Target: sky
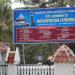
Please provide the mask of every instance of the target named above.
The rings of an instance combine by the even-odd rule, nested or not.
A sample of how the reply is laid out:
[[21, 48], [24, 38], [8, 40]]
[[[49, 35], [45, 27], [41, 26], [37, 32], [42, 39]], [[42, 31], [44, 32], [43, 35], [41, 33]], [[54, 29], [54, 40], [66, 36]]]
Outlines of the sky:
[[11, 0], [11, 2], [14, 2], [16, 0]]
[[[19, 2], [15, 2], [15, 0], [11, 0], [11, 7], [12, 9], [24, 7], [26, 6], [24, 4]], [[70, 7], [68, 4], [67, 7]], [[47, 1], [49, 0], [45, 0]], [[29, 0], [27, 0], [27, 1], [28, 1]]]
[[16, 0], [11, 0], [11, 7], [12, 9], [24, 7], [24, 4], [19, 2], [13, 2]]

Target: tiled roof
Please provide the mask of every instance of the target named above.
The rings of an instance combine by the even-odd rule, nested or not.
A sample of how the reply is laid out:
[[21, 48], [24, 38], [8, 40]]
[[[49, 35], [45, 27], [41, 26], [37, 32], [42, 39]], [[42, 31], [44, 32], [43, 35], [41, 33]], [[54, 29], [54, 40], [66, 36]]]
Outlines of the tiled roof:
[[2, 42], [0, 42], [0, 51], [7, 51], [7, 45], [6, 45]]
[[64, 44], [60, 46], [56, 51], [53, 56], [51, 60], [53, 62], [60, 63], [64, 63], [71, 62], [69, 63], [74, 62], [75, 62], [75, 56], [73, 52], [69, 47]]

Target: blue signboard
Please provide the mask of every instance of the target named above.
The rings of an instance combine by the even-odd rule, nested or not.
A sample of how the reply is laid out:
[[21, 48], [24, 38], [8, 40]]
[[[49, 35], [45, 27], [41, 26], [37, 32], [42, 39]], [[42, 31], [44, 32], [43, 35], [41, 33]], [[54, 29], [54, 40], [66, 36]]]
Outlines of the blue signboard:
[[31, 27], [46, 26], [61, 26], [59, 27], [64, 26], [75, 26], [75, 8], [46, 8], [44, 9], [30, 9], [32, 10], [20, 9], [14, 10], [14, 25], [19, 26], [27, 27]]
[[[46, 8], [38, 9], [40, 8], [36, 9], [15, 9], [13, 12], [13, 17], [14, 15], [13, 19], [14, 23], [13, 22], [14, 26], [14, 43], [30, 43], [45, 42], [51, 42], [49, 41], [56, 42], [54, 41], [59, 42], [63, 41], [62, 42], [67, 40], [70, 41], [70, 40], [73, 41], [75, 40], [75, 33], [73, 33], [75, 28], [75, 10], [74, 6], [73, 8], [69, 7], [71, 8]], [[52, 27], [53, 29], [50, 28]], [[44, 30], [43, 28], [44, 26]], [[64, 34], [65, 33], [67, 34]]]

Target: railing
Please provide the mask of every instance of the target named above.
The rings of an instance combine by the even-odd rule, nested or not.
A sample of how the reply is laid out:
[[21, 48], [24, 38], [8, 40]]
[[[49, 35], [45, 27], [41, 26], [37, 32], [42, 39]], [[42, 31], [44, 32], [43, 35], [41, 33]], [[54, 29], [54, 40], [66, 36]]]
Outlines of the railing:
[[0, 65], [0, 75], [7, 75], [7, 70], [8, 66], [6, 65]]
[[51, 75], [51, 67], [47, 65], [24, 65], [26, 66], [22, 65], [18, 65], [20, 66], [17, 66], [17, 71], [18, 69], [17, 74], [18, 75]]
[[[44, 65], [17, 65], [17, 75], [54, 75], [54, 66]], [[0, 75], [9, 75], [7, 74], [8, 72], [8, 65], [0, 65]], [[75, 65], [73, 68], [73, 75], [75, 75]]]

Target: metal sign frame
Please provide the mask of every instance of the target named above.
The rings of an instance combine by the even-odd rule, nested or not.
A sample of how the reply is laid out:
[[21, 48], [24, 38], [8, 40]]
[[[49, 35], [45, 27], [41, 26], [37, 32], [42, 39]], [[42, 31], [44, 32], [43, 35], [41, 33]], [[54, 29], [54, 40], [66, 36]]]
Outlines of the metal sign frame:
[[[28, 30], [29, 32], [31, 28], [33, 30], [37, 32], [36, 30], [38, 30], [39, 28], [39, 30], [38, 34], [41, 30], [40, 29], [49, 29], [50, 32], [52, 28], [56, 28], [58, 29], [57, 31], [61, 29], [63, 32], [63, 29], [66, 29], [66, 35], [63, 36], [66, 36], [67, 34], [68, 32], [69, 34], [69, 30], [71, 33], [69, 35], [74, 31], [75, 27], [75, 8], [70, 7], [68, 8], [48, 8], [34, 9], [17, 9], [13, 10], [13, 20], [14, 30], [13, 28], [14, 34], [13, 33], [14, 37], [14, 43], [16, 44], [20, 44], [35, 43], [44, 43], [53, 42], [51, 43], [60, 42], [58, 43], [65, 42], [75, 42], [75, 38], [74, 40], [75, 34], [74, 36], [75, 32], [73, 35], [74, 35], [72, 40], [72, 38], [70, 39], [71, 38], [67, 39], [63, 38], [63, 40], [60, 36], [60, 39], [58, 39], [59, 37], [52, 39], [52, 37], [49, 41], [49, 39], [47, 40], [37, 41], [39, 42], [35, 41], [35, 39], [32, 41], [27, 41], [29, 42], [23, 41], [24, 40], [18, 42], [18, 41], [15, 40], [20, 36], [21, 38], [21, 35], [17, 36], [17, 29], [20, 29], [18, 28], [22, 29], [27, 32]], [[25, 35], [24, 39], [25, 38], [27, 38], [25, 37], [29, 35], [26, 35], [27, 34], [29, 33], [26, 33]], [[68, 29], [70, 29], [70, 28], [71, 26], [71, 30]], [[19, 30], [18, 34], [20, 32]], [[52, 33], [51, 31], [50, 33]], [[60, 28], [61, 27], [63, 28]]]

